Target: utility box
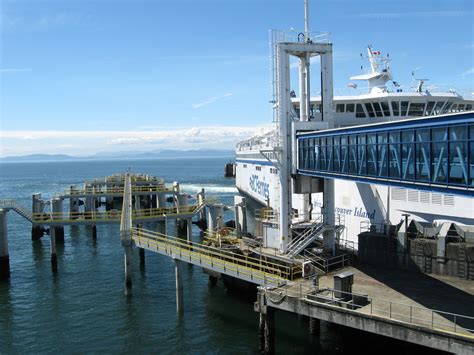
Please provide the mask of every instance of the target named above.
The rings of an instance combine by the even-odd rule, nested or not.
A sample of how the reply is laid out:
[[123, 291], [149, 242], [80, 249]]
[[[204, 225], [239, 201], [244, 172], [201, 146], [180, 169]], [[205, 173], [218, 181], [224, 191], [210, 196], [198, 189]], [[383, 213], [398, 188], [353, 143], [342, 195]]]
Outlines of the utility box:
[[335, 292], [334, 293], [335, 297], [345, 300], [349, 300], [352, 296], [347, 293], [352, 293], [352, 288], [354, 276], [354, 272], [344, 272], [334, 275], [334, 288]]
[[293, 180], [294, 186], [294, 190], [293, 188], [294, 193], [298, 194], [319, 193], [324, 191], [324, 179], [315, 177], [299, 175], [296, 175]]

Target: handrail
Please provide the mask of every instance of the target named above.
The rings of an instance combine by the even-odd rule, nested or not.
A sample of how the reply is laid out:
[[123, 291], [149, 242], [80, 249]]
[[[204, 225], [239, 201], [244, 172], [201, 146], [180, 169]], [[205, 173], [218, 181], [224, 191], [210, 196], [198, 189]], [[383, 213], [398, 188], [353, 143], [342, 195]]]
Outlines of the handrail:
[[[287, 285], [271, 290], [264, 289], [265, 293], [269, 291], [282, 293], [286, 297], [293, 297], [302, 299], [311, 304], [327, 304], [342, 308], [346, 311], [357, 313], [368, 314], [397, 321], [415, 325], [421, 327], [443, 332], [450, 332], [470, 339], [474, 339], [474, 329], [467, 328], [460, 325], [463, 321], [472, 322], [474, 325], [474, 317], [435, 309], [425, 308], [420, 306], [407, 304], [400, 302], [381, 299], [358, 293], [352, 292], [346, 292], [329, 288], [319, 289], [318, 291], [313, 287], [308, 286], [303, 289], [303, 285], [293, 282], [288, 282]], [[336, 297], [334, 293], [346, 295], [348, 297]], [[438, 319], [440, 316], [451, 323], [443, 322]], [[362, 300], [367, 300], [359, 304], [353, 300], [357, 299]], [[353, 309], [346, 307], [349, 303]]]
[[233, 264], [239, 267], [244, 267], [260, 273], [266, 274], [279, 280], [287, 280], [291, 278], [292, 272], [291, 267], [244, 255], [222, 251], [221, 249], [190, 241], [183, 240], [156, 232], [140, 228], [132, 228], [132, 237], [135, 241], [147, 243], [154, 242], [157, 247], [160, 245], [164, 248], [171, 248], [180, 255], [184, 252], [187, 256], [200, 258], [205, 257], [228, 264]]

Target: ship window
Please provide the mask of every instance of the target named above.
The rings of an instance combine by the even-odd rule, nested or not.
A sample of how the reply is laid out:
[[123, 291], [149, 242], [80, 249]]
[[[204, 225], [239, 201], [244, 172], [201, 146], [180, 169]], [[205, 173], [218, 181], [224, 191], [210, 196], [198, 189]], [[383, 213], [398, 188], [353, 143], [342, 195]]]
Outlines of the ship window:
[[429, 101], [426, 108], [425, 113], [426, 116], [431, 115], [431, 112], [435, 104], [435, 102], [433, 101]]
[[373, 105], [375, 109], [376, 116], [379, 117], [383, 117], [382, 110], [380, 104], [378, 102], [374, 102]]
[[372, 103], [365, 103], [365, 106], [369, 115], [369, 117], [375, 117], [375, 113], [373, 108], [371, 104]]
[[346, 104], [346, 112], [354, 112], [354, 106], [356, 106], [352, 103], [353, 104]]
[[411, 103], [409, 112], [409, 116], [423, 116], [424, 109], [425, 105], [424, 103]]
[[459, 104], [458, 107], [459, 112], [460, 111], [464, 111], [464, 109], [465, 105], [463, 104]]
[[391, 102], [392, 108], [392, 109], [394, 116], [399, 116], [399, 102]]
[[344, 104], [337, 104], [336, 107], [336, 111], [337, 113], [341, 113], [344, 112]]
[[295, 112], [297, 117], [300, 117], [300, 109], [299, 108], [295, 108]]
[[444, 105], [444, 101], [440, 101], [442, 102], [437, 102], [437, 103], [434, 109], [434, 113], [432, 113], [436, 115], [441, 113], [441, 109]]
[[261, 166], [257, 166], [254, 168], [258, 171], [261, 171]]
[[471, 111], [472, 109], [472, 105], [471, 104], [467, 104], [465, 107], [466, 112], [467, 111]]
[[402, 101], [401, 104], [400, 115], [402, 116], [406, 116], [407, 114], [409, 103], [408, 101]]
[[456, 184], [461, 184], [463, 185], [468, 183], [467, 170], [467, 145], [465, 140], [467, 136], [467, 126], [454, 126], [449, 129], [450, 133], [449, 150], [449, 182]]
[[457, 104], [453, 104], [451, 108], [451, 112], [457, 112]]
[[243, 164], [243, 168], [247, 168], [247, 164]]
[[387, 117], [391, 116], [389, 107], [388, 102], [383, 102], [379, 103], [381, 104], [383, 111], [384, 115]]
[[366, 117], [365, 113], [361, 104], [357, 104], [356, 107], [356, 117]]

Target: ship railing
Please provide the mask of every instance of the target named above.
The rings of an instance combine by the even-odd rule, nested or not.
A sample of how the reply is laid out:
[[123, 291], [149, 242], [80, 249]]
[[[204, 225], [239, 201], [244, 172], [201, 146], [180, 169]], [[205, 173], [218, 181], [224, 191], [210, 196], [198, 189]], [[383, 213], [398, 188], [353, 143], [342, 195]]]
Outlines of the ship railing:
[[290, 31], [274, 30], [270, 30], [270, 36], [272, 44], [283, 43], [304, 43], [309, 41], [313, 43], [330, 43], [331, 40], [329, 32], [309, 32], [308, 36], [306, 37], [303, 32]]
[[289, 282], [285, 285], [277, 288], [265, 289], [265, 294], [271, 294], [275, 293], [280, 296], [281, 302], [286, 297], [291, 297], [305, 300], [308, 304], [316, 306], [321, 304], [328, 305], [344, 309], [348, 312], [360, 313], [392, 320], [409, 324], [424, 328], [447, 333], [453, 333], [470, 339], [474, 339], [474, 317], [440, 310], [427, 308], [420, 306], [384, 299], [372, 297], [366, 294], [336, 290], [332, 288], [320, 288], [308, 282]]

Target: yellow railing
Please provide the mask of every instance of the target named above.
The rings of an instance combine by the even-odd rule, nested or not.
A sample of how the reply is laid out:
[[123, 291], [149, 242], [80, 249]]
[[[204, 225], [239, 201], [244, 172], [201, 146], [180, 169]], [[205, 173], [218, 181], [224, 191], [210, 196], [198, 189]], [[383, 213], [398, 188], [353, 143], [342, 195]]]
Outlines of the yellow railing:
[[[61, 195], [91, 195], [114, 194], [124, 194], [124, 187], [110, 187], [108, 188], [91, 188], [75, 189], [66, 192]], [[132, 193], [149, 192], [166, 192], [170, 193], [173, 192], [173, 188], [167, 187], [163, 184], [164, 185], [148, 186], [132, 186]]]
[[137, 244], [152, 246], [169, 254], [178, 255], [182, 258], [199, 263], [205, 262], [235, 273], [245, 275], [251, 278], [271, 282], [271, 281], [277, 282], [292, 279], [292, 268], [253, 257], [248, 256], [193, 242], [190, 242], [156, 232], [140, 228], [132, 228], [132, 238]]
[[[46, 224], [49, 222], [54, 222], [56, 223], [83, 220], [119, 221], [122, 213], [117, 210], [111, 210], [109, 211], [98, 211], [76, 212], [33, 213], [32, 217], [35, 223], [42, 223]], [[160, 208], [133, 210], [132, 213], [132, 218], [137, 219], [150, 219], [163, 216], [164, 217], [168, 217], [193, 214], [197, 212], [203, 205], [190, 205], [186, 206], [180, 206], [179, 210], [175, 207]]]

